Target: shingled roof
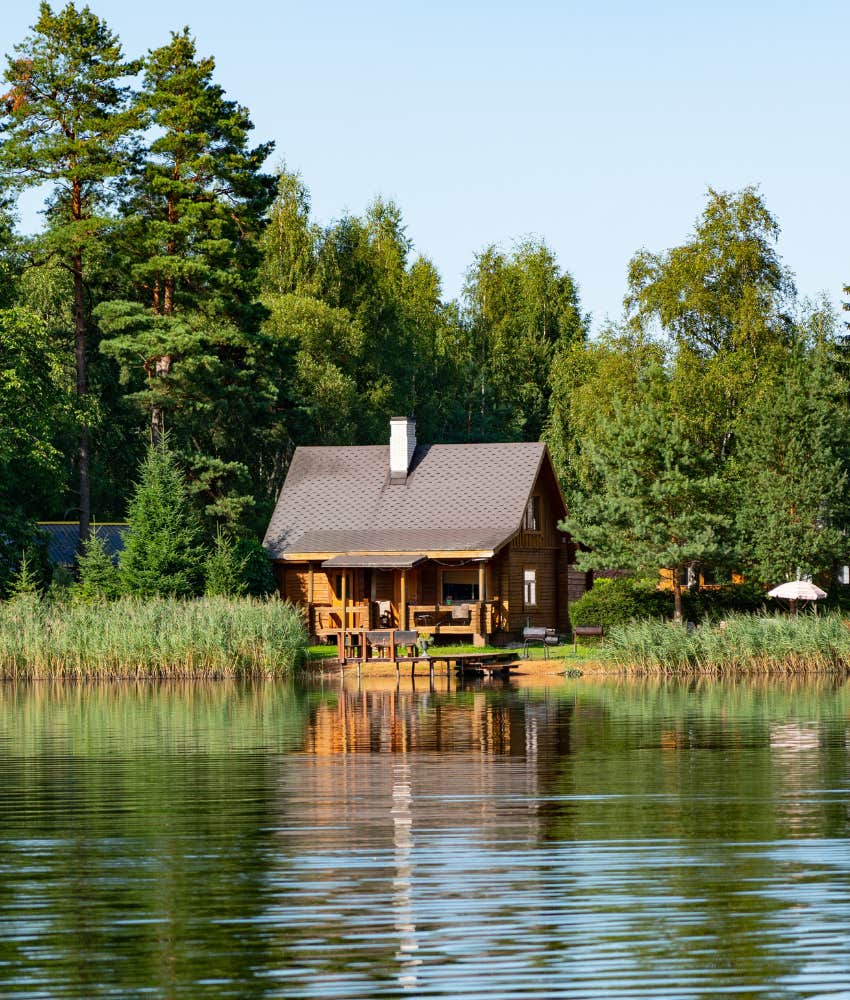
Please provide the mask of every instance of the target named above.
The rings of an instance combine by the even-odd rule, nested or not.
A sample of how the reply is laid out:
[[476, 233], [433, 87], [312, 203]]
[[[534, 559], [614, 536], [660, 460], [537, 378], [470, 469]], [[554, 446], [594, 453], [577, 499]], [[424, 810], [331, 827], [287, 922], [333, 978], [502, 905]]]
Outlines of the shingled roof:
[[300, 447], [296, 451], [263, 543], [272, 558], [307, 558], [342, 553], [423, 553], [472, 551], [493, 552], [518, 532], [527, 502], [543, 462], [550, 462], [544, 443], [419, 445], [414, 452], [406, 481], [390, 483], [388, 446], [327, 447]]
[[[42, 521], [38, 525], [47, 535], [48, 558], [52, 564], [70, 567], [75, 564], [79, 542], [79, 522], [64, 522]], [[124, 546], [124, 537], [129, 527], [126, 522], [92, 524], [92, 529], [103, 541], [106, 552], [115, 562]]]

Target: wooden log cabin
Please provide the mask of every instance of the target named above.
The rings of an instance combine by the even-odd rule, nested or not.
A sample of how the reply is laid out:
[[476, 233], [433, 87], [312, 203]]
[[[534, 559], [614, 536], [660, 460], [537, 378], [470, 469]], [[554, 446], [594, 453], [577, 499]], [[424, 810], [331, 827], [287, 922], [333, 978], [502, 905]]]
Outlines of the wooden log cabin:
[[396, 628], [483, 645], [519, 637], [525, 625], [568, 629], [568, 604], [583, 594], [592, 581], [574, 568], [575, 545], [558, 527], [567, 510], [547, 448], [541, 443], [417, 445], [413, 419], [392, 418], [389, 446], [305, 447], [297, 448], [264, 540], [281, 596], [305, 607], [311, 635], [323, 640], [346, 630]]

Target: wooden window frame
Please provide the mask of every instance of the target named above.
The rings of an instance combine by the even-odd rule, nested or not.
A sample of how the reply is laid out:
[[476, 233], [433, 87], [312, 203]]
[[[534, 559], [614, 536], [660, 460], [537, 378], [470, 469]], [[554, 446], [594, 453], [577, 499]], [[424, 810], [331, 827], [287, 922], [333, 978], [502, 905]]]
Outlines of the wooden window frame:
[[[532, 494], [529, 498], [523, 513], [522, 530], [525, 532], [538, 534], [542, 532], [541, 510], [542, 506], [541, 499], [539, 494]], [[532, 528], [531, 523], [535, 524]]]
[[[523, 567], [523, 608], [538, 608], [537, 579], [537, 566]], [[533, 601], [528, 601], [528, 584], [531, 583], [531, 594]], [[527, 574], [532, 574], [532, 580], [527, 580]]]

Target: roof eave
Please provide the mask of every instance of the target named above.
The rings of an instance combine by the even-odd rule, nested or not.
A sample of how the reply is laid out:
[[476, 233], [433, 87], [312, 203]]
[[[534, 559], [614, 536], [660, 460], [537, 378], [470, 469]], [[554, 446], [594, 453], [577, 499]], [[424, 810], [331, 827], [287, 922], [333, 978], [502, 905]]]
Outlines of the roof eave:
[[343, 551], [308, 552], [289, 551], [282, 553], [270, 554], [273, 561], [292, 562], [303, 562], [323, 560], [345, 555], [366, 557], [382, 555], [400, 556], [423, 555], [428, 559], [475, 558], [489, 559], [495, 555], [496, 549], [443, 550], [436, 550], [430, 551], [419, 549], [414, 552], [405, 550], [359, 550], [351, 549]]

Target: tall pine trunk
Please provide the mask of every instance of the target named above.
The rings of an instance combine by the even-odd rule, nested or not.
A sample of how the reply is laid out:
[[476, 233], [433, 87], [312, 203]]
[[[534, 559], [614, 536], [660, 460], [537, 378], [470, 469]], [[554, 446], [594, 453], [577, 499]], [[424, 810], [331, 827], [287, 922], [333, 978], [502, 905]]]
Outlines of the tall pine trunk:
[[[77, 400], [82, 404], [87, 393], [86, 349], [86, 316], [84, 292], [82, 253], [77, 252], [72, 256], [71, 267], [73, 276], [76, 383]], [[81, 430], [78, 452], [79, 538], [80, 548], [88, 540], [90, 532], [91, 509], [90, 488], [90, 433], [88, 425], [84, 424]]]
[[682, 600], [682, 590], [680, 569], [675, 566], [672, 570], [673, 593], [674, 599], [674, 621], [680, 625], [683, 619]]

